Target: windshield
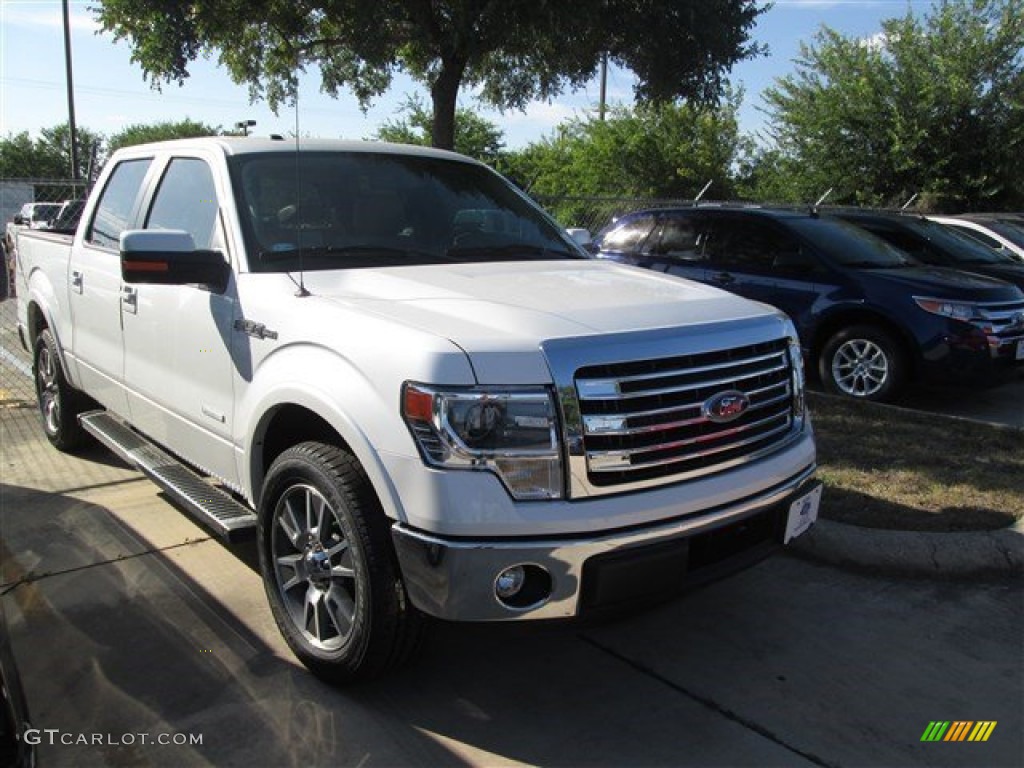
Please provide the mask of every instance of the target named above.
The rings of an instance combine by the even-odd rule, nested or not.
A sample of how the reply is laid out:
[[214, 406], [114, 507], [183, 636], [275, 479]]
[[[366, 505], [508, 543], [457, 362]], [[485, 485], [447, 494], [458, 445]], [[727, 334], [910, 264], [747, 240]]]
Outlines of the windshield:
[[832, 263], [848, 267], [879, 268], [896, 268], [919, 265], [917, 261], [860, 227], [835, 218], [823, 216], [790, 219], [788, 223], [809, 241]]
[[941, 247], [957, 262], [968, 264], [995, 264], [1016, 263], [1013, 258], [982, 243], [959, 229], [930, 221], [917, 221], [916, 225], [927, 238]]
[[581, 258], [585, 257], [551, 220], [496, 173], [475, 164], [431, 157], [364, 152], [302, 152], [297, 159], [294, 152], [237, 156], [232, 159], [231, 172], [253, 271], [293, 271], [300, 268], [309, 270], [534, 259]]
[[1017, 246], [1024, 247], [1024, 225], [1008, 220], [995, 220], [983, 222], [985, 225]]

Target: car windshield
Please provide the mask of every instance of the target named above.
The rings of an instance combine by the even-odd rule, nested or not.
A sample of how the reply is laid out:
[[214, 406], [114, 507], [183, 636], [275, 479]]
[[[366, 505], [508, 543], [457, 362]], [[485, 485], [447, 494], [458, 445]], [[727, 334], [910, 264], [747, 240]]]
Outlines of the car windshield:
[[583, 254], [546, 215], [497, 174], [480, 165], [441, 158], [367, 152], [301, 152], [286, 152], [236, 156], [232, 159], [231, 172], [253, 271], [289, 271], [301, 268], [308, 270], [537, 259], [584, 258]]
[[47, 221], [55, 217], [60, 212], [61, 204], [56, 203], [52, 204], [49, 203], [45, 204], [34, 204], [31, 215], [33, 221], [38, 222], [43, 221]]
[[984, 222], [987, 227], [1016, 245], [1024, 248], [1024, 225], [1008, 220], [993, 220]]
[[956, 229], [928, 220], [915, 219], [907, 221], [907, 225], [939, 247], [958, 263], [971, 264], [997, 264], [1014, 262], [1013, 259], [981, 243]]
[[809, 241], [830, 261], [840, 266], [863, 268], [899, 268], [919, 265], [916, 260], [860, 227], [832, 217], [823, 216], [788, 219], [790, 226]]

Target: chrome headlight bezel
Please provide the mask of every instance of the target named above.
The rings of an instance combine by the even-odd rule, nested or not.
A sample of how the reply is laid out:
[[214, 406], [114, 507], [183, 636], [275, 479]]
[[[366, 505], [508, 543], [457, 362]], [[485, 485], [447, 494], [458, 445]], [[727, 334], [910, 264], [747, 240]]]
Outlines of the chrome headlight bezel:
[[425, 462], [430, 466], [444, 469], [489, 471], [500, 479], [512, 497], [520, 501], [564, 499], [564, 473], [557, 407], [552, 390], [546, 387], [442, 387], [406, 381], [402, 393], [402, 415]]

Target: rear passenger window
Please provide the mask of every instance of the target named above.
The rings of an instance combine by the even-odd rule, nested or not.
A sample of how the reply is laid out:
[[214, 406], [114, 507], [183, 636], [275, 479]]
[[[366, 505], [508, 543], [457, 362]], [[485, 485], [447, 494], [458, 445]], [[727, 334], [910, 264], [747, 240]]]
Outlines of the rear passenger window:
[[145, 229], [169, 229], [186, 231], [192, 236], [196, 249], [208, 250], [212, 247], [217, 217], [218, 205], [214, 180], [209, 167], [205, 161], [193, 158], [175, 158], [169, 164], [162, 178], [145, 224]]
[[772, 226], [770, 222], [751, 219], [735, 219], [721, 218], [715, 221], [713, 234], [706, 246], [706, 252], [709, 260], [722, 267], [736, 269], [773, 270], [778, 257], [788, 258], [800, 252], [800, 245], [788, 234]]
[[150, 158], [121, 162], [113, 171], [101, 196], [86, 238], [90, 243], [107, 248], [118, 249], [120, 234], [128, 228], [140, 188], [151, 163]]

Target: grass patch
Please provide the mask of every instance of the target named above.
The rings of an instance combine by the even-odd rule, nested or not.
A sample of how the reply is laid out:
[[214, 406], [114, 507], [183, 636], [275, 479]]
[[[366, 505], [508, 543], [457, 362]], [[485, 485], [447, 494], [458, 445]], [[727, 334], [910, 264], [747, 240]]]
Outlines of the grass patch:
[[826, 487], [820, 514], [825, 518], [872, 528], [930, 531], [992, 530], [1010, 525], [1024, 516], [1024, 431], [856, 401], [810, 392], [809, 401], [817, 439], [819, 475]]

